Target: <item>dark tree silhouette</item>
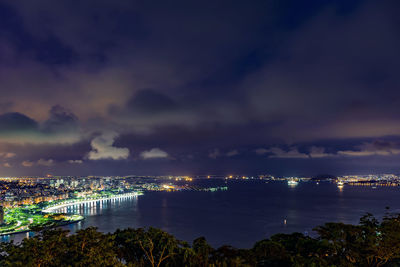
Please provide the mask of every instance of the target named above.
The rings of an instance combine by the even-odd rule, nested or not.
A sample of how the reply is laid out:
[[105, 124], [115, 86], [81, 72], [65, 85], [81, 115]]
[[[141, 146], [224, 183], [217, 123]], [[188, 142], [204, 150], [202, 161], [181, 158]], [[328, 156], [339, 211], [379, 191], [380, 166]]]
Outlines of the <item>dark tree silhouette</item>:
[[191, 245], [178, 239], [166, 232], [155, 228], [123, 229], [110, 234], [99, 233], [96, 228], [90, 227], [70, 235], [67, 231], [59, 229], [42, 229], [34, 238], [24, 239], [20, 244], [8, 243], [0, 243], [0, 266], [33, 266], [37, 267], [64, 266], [137, 266], [143, 267], [202, 266], [218, 267], [229, 266], [380, 266], [400, 266], [400, 215], [387, 213], [380, 222], [373, 215], [367, 214], [361, 218], [359, 225], [353, 225], [341, 223], [327, 223], [314, 229], [316, 234], [315, 238], [298, 233], [288, 234], [276, 234], [267, 239], [259, 241], [250, 249], [238, 249], [228, 245], [215, 249], [209, 245], [204, 237], [195, 239]]

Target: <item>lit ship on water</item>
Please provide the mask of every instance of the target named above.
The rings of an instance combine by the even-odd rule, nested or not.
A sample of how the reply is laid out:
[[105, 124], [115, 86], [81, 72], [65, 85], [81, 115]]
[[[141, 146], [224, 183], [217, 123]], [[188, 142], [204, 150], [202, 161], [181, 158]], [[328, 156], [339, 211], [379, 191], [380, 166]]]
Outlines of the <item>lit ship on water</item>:
[[292, 187], [297, 186], [298, 182], [298, 181], [292, 178], [290, 179], [289, 179], [287, 183], [288, 183], [289, 186], [294, 186]]
[[340, 181], [337, 182], [337, 186], [340, 192], [344, 191], [343, 190], [344, 185], [343, 181], [338, 180]]

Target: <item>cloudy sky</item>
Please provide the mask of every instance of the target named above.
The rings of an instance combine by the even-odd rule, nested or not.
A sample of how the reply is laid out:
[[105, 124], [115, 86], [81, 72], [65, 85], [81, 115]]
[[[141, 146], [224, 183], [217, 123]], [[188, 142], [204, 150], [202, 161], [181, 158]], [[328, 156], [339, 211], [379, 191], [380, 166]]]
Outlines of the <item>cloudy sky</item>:
[[400, 19], [400, 2], [396, 0], [366, 1], [291, 0], [229, 1], [94, 1], [46, 0], [28, 1], [0, 0], [0, 176], [56, 174], [62, 175], [195, 174], [251, 174], [302, 175], [358, 173], [400, 172]]

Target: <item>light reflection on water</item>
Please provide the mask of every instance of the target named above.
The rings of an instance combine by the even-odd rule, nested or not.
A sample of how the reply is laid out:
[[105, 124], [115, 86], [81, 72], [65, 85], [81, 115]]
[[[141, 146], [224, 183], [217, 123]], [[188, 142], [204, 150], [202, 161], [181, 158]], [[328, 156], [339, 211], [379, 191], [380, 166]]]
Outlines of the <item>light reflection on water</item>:
[[[112, 232], [119, 228], [157, 227], [166, 230], [178, 238], [190, 242], [197, 237], [205, 236], [211, 245], [216, 247], [225, 244], [230, 244], [237, 247], [250, 247], [257, 241], [279, 232], [287, 233], [298, 232], [312, 234], [312, 229], [317, 226], [330, 221], [349, 223], [358, 223], [360, 217], [368, 211], [378, 216], [383, 215], [386, 206], [390, 206], [393, 212], [400, 212], [400, 187], [386, 187], [378, 188], [351, 186], [346, 185], [342, 188], [338, 188], [336, 184], [325, 182], [316, 183], [312, 182], [301, 182], [295, 187], [290, 187], [284, 182], [242, 181], [229, 181], [227, 191], [207, 192], [188, 191], [182, 192], [159, 192], [147, 193], [136, 198], [122, 200], [114, 199], [91, 203], [76, 205], [60, 209], [61, 212], [78, 213], [85, 217], [84, 221], [62, 227], [73, 232], [93, 225], [103, 232]], [[24, 238], [27, 234], [13, 236], [15, 240]], [[217, 185], [218, 181], [206, 181]]]
[[107, 199], [97, 200], [85, 203], [81, 203], [53, 210], [52, 212], [56, 213], [79, 214], [85, 216], [93, 216], [101, 214], [102, 210], [109, 208], [114, 208], [119, 205], [123, 202], [129, 201], [133, 201], [133, 205], [135, 206], [137, 202], [137, 196], [124, 196], [126, 197]]
[[[76, 204], [52, 210], [52, 213], [78, 214], [83, 216], [87, 219], [93, 216], [101, 216], [104, 211], [117, 208], [120, 205], [127, 202], [135, 208], [137, 204], [137, 196], [130, 195], [119, 198], [104, 199], [100, 200], [96, 200], [89, 202]], [[20, 242], [25, 238], [29, 238], [34, 236], [36, 234], [33, 232], [25, 232], [27, 233], [16, 234], [12, 235], [0, 236], [0, 241], [7, 242], [9, 241]], [[79, 222], [66, 225], [62, 226], [61, 228], [68, 230], [72, 233], [84, 228], [88, 227], [90, 225], [85, 225], [85, 221], [79, 221]]]

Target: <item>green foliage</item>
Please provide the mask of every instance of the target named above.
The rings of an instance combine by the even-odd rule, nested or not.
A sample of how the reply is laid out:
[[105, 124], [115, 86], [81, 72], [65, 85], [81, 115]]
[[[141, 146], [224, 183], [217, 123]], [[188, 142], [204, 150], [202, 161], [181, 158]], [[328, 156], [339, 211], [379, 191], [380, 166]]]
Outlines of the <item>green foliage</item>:
[[372, 214], [367, 214], [360, 219], [359, 225], [352, 225], [340, 223], [327, 223], [314, 229], [317, 234], [315, 238], [298, 233], [288, 234], [277, 234], [258, 242], [250, 249], [239, 249], [229, 246], [225, 246], [215, 249], [209, 245], [204, 237], [197, 238], [190, 245], [159, 229], [153, 228], [126, 229], [117, 231], [111, 234], [104, 234], [91, 227], [70, 235], [67, 231], [59, 229], [41, 229], [39, 234], [32, 238], [23, 240], [20, 244], [8, 243], [0, 243], [0, 266], [35, 266], [39, 267], [56, 266], [124, 266], [138, 267], [205, 266], [215, 267], [242, 266], [348, 266], [400, 266], [400, 214], [387, 214], [380, 223]]
[[169, 234], [161, 230], [151, 227], [147, 230], [142, 228], [134, 229], [129, 228], [124, 230], [117, 230], [114, 235], [118, 251], [119, 258], [127, 262], [127, 263], [153, 266], [161, 266], [162, 264], [166, 264], [179, 254], [182, 243]]

